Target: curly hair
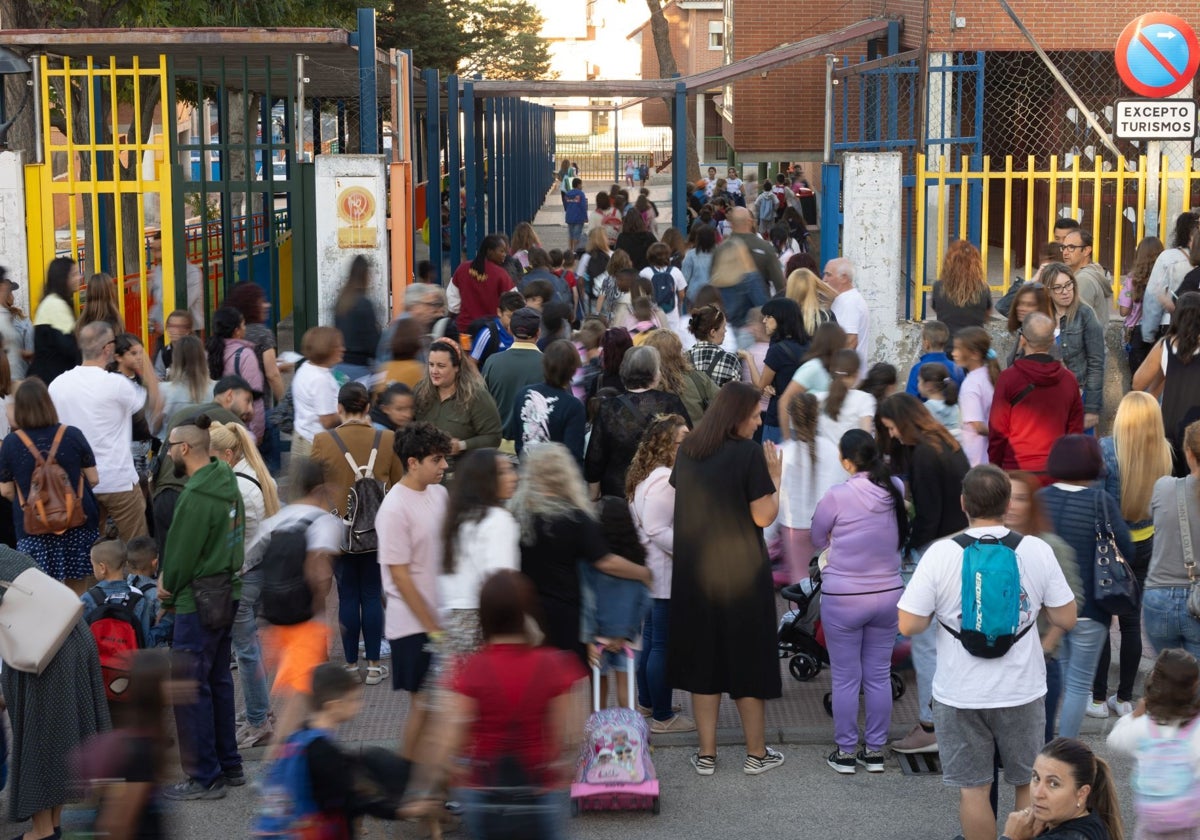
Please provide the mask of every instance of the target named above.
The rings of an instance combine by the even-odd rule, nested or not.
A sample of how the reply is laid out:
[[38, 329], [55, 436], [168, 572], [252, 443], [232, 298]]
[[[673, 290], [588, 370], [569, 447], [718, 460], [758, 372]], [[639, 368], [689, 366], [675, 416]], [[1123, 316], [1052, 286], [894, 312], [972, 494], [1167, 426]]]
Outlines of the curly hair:
[[671, 330], [657, 329], [649, 333], [641, 346], [652, 347], [659, 352], [659, 389], [677, 395], [682, 395], [685, 375], [692, 367], [682, 348], [682, 344], [678, 336]]
[[979, 297], [981, 292], [987, 288], [984, 276], [982, 258], [979, 251], [969, 240], [961, 239], [951, 242], [944, 257], [940, 279], [942, 290], [949, 302], [960, 307], [967, 305]]
[[559, 443], [543, 443], [526, 451], [520, 483], [510, 503], [510, 510], [520, 525], [522, 544], [532, 546], [537, 538], [536, 528], [538, 519], [551, 519], [568, 516], [577, 512], [595, 519], [585, 482], [574, 457], [566, 447]]
[[676, 437], [680, 427], [686, 427], [686, 420], [681, 416], [673, 413], [656, 415], [644, 431], [637, 449], [626, 474], [626, 499], [632, 502], [637, 487], [658, 467], [673, 467], [677, 448]]
[[1145, 683], [1146, 710], [1153, 720], [1164, 725], [1175, 724], [1188, 721], [1200, 714], [1200, 701], [1197, 697], [1197, 686], [1200, 681], [1200, 668], [1195, 657], [1185, 649], [1168, 648], [1161, 651]]
[[[472, 363], [465, 362], [462, 351], [455, 341], [443, 338], [434, 341], [429, 348], [429, 353], [444, 352], [450, 356], [451, 365], [455, 368], [455, 383], [457, 395], [465, 405], [470, 406], [481, 393], [486, 393], [486, 385], [482, 377]], [[414, 400], [417, 413], [421, 414], [431, 409], [438, 397], [437, 388], [432, 384], [427, 366], [425, 372], [413, 389]]]

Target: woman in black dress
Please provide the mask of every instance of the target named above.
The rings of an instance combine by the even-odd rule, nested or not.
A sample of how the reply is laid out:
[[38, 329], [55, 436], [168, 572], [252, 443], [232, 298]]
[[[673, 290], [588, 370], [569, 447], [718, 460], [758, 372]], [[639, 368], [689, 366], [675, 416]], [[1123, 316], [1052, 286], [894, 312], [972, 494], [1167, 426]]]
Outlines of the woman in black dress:
[[728, 693], [737, 705], [747, 746], [743, 771], [754, 776], [783, 764], [784, 755], [764, 745], [764, 700], [782, 696], [775, 632], [775, 604], [770, 566], [761, 530], [777, 517], [781, 459], [773, 443], [757, 444], [751, 439], [761, 423], [758, 390], [746, 383], [731, 383], [722, 388], [701, 421], [680, 446], [671, 480], [675, 490], [674, 566], [668, 656], [668, 678], [673, 687], [692, 692], [700, 744], [691, 762], [700, 775], [713, 775], [716, 763], [716, 726], [721, 694]]

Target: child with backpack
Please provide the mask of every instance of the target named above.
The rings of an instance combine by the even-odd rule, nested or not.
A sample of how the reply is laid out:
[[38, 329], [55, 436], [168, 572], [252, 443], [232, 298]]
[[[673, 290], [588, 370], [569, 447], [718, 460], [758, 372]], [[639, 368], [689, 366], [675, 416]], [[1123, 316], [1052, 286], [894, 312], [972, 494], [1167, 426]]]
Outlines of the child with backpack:
[[1200, 837], [1200, 775], [1196, 772], [1200, 759], [1200, 700], [1197, 695], [1200, 684], [1200, 666], [1193, 655], [1182, 649], [1170, 648], [1161, 651], [1145, 683], [1145, 695], [1132, 712], [1118, 719], [1107, 739], [1110, 748], [1136, 757], [1132, 777], [1133, 803], [1137, 818], [1136, 840], [1153, 840], [1170, 837], [1174, 840], [1195, 840]]
[[159, 564], [158, 547], [154, 538], [147, 536], [140, 536], [130, 541], [126, 549], [128, 573], [125, 581], [145, 599], [150, 620], [150, 630], [146, 642], [147, 647], [168, 647], [173, 636], [174, 613], [163, 611], [159, 598], [157, 577]]
[[655, 316], [654, 307], [649, 297], [639, 297], [632, 302], [633, 322], [628, 328], [635, 346], [642, 344], [650, 333], [659, 328]]
[[681, 313], [687, 282], [681, 270], [671, 265], [671, 248], [667, 245], [659, 241], [648, 248], [647, 253], [648, 266], [641, 271], [639, 276], [650, 281], [652, 301], [666, 317], [666, 325], [678, 334], [682, 331]]
[[362, 706], [362, 686], [357, 677], [337, 666], [326, 662], [312, 672], [309, 717], [305, 725], [283, 742], [262, 783], [259, 809], [252, 833], [256, 838], [348, 840], [356, 835], [356, 822], [363, 814], [390, 820], [399, 819], [398, 800], [407, 784], [409, 765], [388, 751], [371, 747], [356, 756], [343, 751], [336, 743], [336, 728], [356, 717]]
[[90, 556], [94, 575], [98, 582], [80, 597], [84, 607], [84, 617], [96, 641], [106, 693], [110, 702], [120, 700], [129, 687], [130, 669], [134, 652], [147, 646], [151, 625], [150, 604], [139, 591], [130, 586], [125, 577], [127, 558], [125, 544], [118, 539], [100, 541], [92, 547]]

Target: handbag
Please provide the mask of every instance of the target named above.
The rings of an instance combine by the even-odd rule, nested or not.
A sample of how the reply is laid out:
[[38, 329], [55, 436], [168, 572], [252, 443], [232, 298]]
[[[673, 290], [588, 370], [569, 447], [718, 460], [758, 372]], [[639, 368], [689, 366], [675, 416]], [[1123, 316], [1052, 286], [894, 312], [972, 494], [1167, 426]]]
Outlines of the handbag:
[[23, 571], [11, 581], [0, 581], [0, 647], [0, 658], [6, 666], [18, 671], [40, 675], [57, 654], [83, 614], [83, 604], [71, 589], [38, 569], [32, 567]]
[[1098, 606], [1110, 613], [1120, 615], [1136, 611], [1139, 604], [1138, 588], [1136, 580], [1127, 562], [1119, 550], [1107, 508], [1107, 494], [1097, 490], [1095, 505], [1096, 546], [1094, 556], [1094, 570], [1093, 591], [1094, 599]]
[[1187, 514], [1185, 497], [1186, 487], [1186, 478], [1178, 478], [1176, 482], [1177, 500], [1177, 505], [1184, 562], [1189, 577], [1189, 587], [1187, 599], [1187, 608], [1189, 613], [1193, 618], [1200, 619], [1200, 582], [1196, 575], [1196, 565], [1191, 537], [1191, 529]]
[[232, 627], [235, 613], [232, 576], [227, 572], [195, 578], [192, 585], [197, 615], [202, 626], [209, 631], [223, 631]]

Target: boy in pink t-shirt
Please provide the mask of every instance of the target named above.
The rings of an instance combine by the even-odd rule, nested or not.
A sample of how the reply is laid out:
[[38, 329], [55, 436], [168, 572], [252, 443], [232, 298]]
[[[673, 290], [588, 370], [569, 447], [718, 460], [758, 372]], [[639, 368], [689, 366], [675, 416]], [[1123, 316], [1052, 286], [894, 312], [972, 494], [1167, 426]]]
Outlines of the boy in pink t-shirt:
[[406, 690], [413, 696], [402, 739], [402, 756], [412, 760], [427, 709], [419, 696], [432, 659], [428, 646], [442, 634], [438, 618], [437, 581], [443, 554], [442, 532], [448, 504], [448, 492], [440, 483], [447, 467], [446, 457], [451, 451], [451, 438], [428, 422], [411, 423], [396, 437], [395, 452], [405, 465], [405, 476], [388, 492], [375, 515], [383, 589], [385, 594], [385, 635], [391, 645], [393, 690]]

